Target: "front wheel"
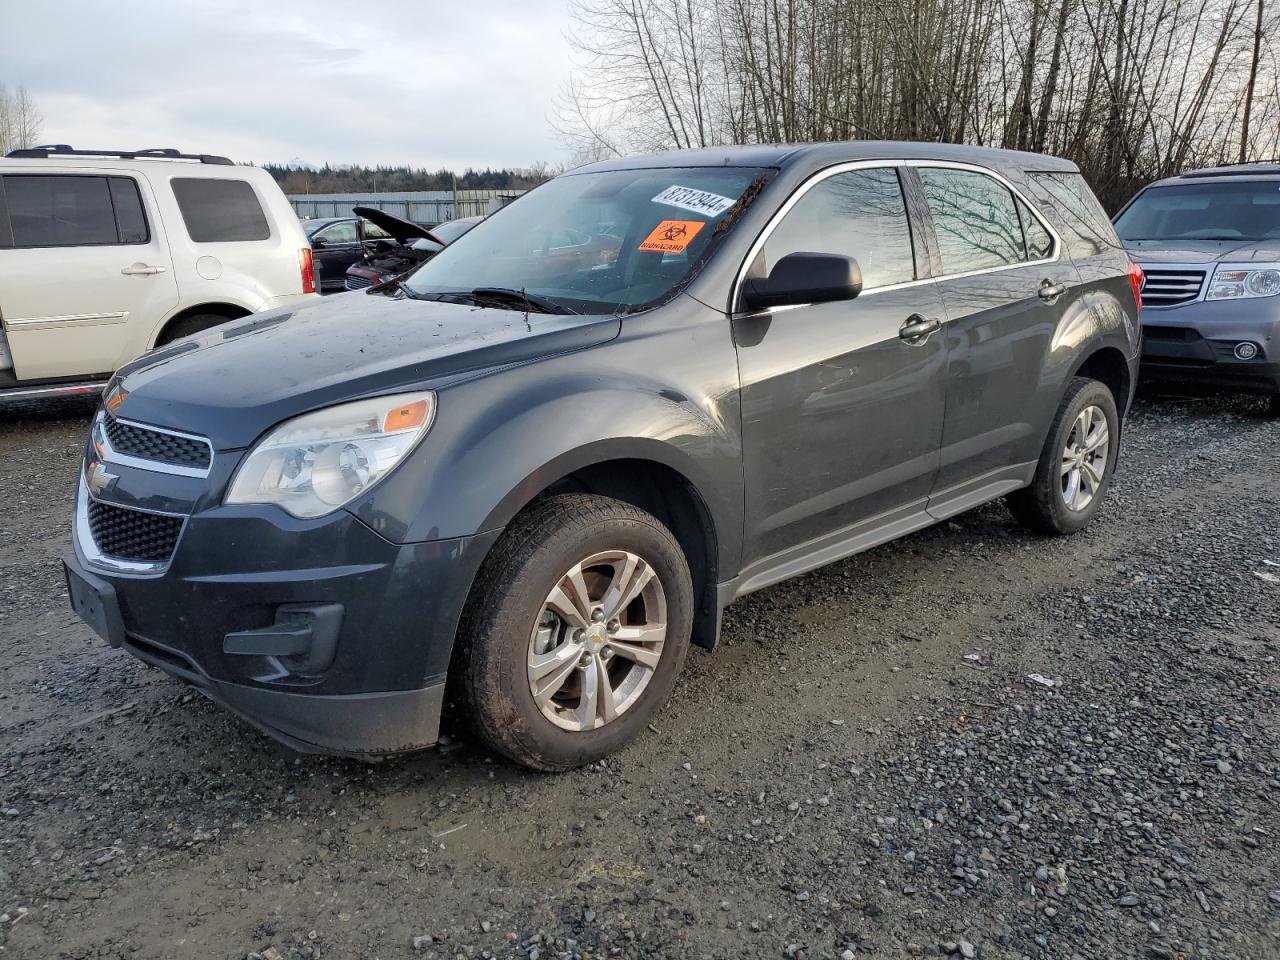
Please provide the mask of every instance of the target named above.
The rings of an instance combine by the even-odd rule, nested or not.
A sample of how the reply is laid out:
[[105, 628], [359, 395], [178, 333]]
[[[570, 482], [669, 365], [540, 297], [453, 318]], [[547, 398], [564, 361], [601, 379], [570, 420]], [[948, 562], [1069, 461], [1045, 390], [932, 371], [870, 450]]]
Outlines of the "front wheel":
[[495, 546], [474, 587], [460, 632], [462, 679], [474, 725], [488, 745], [525, 766], [544, 771], [566, 770], [602, 758], [635, 737], [667, 700], [687, 653], [692, 623], [692, 581], [684, 553], [669, 530], [652, 515], [623, 502], [595, 495], [569, 494], [546, 498], [519, 515]]
[[1008, 496], [1007, 503], [1014, 517], [1027, 528], [1050, 535], [1068, 535], [1083, 529], [1096, 513], [1113, 474], [1118, 453], [1119, 417], [1114, 397], [1109, 389], [1099, 381], [1081, 377], [1073, 379], [1062, 401], [1048, 435], [1031, 485]]

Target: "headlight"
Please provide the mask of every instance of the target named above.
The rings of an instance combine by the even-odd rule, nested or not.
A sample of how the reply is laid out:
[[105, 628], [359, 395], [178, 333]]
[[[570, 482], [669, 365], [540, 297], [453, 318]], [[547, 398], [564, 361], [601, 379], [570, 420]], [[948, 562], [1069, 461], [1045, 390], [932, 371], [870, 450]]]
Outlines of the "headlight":
[[225, 498], [227, 504], [275, 503], [297, 518], [314, 518], [330, 513], [380, 482], [416, 445], [429, 429], [435, 413], [435, 395], [431, 392], [419, 392], [359, 401], [321, 410], [282, 423], [258, 442], [238, 469]]
[[1280, 294], [1280, 269], [1246, 269], [1226, 268], [1219, 266], [1215, 271], [1207, 296], [1211, 300], [1269, 297]]

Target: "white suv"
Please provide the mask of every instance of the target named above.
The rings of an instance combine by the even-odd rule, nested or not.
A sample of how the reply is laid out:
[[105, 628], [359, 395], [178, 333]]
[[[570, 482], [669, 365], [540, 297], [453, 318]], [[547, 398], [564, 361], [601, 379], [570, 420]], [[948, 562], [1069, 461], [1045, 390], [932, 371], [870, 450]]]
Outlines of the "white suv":
[[128, 152], [75, 150], [61, 145], [15, 151], [0, 159], [0, 400], [94, 391], [118, 367], [154, 347], [232, 319], [280, 305], [316, 298], [311, 250], [298, 219], [276, 183], [265, 171], [208, 155], [187, 155], [171, 149]]

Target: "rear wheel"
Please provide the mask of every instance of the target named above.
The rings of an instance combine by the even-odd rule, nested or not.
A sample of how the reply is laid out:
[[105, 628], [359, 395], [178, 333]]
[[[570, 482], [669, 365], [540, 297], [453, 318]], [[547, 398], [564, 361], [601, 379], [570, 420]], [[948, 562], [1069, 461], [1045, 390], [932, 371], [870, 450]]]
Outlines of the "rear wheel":
[[206, 313], [188, 316], [173, 322], [163, 330], [156, 343], [157, 347], [165, 345], [178, 339], [198, 333], [217, 325], [228, 322], [230, 318], [221, 314]]
[[1111, 479], [1118, 453], [1119, 419], [1114, 397], [1104, 384], [1087, 378], [1074, 378], [1066, 392], [1047, 438], [1031, 485], [1010, 495], [1006, 500], [1015, 518], [1028, 528], [1051, 535], [1067, 535], [1083, 529], [1096, 513]]
[[568, 494], [547, 498], [517, 518], [499, 541], [478, 578], [460, 632], [462, 678], [470, 711], [478, 732], [494, 749], [531, 768], [549, 771], [566, 770], [608, 755], [638, 734], [668, 698], [687, 652], [692, 620], [692, 584], [685, 556], [671, 533], [654, 516], [620, 501], [594, 495]]

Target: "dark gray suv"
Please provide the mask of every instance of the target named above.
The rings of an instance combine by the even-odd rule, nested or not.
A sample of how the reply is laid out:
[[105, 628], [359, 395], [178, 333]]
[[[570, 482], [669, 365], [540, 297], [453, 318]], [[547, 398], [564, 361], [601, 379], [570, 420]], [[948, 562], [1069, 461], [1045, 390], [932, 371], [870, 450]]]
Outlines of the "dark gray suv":
[[1140, 191], [1116, 216], [1117, 232], [1145, 273], [1142, 368], [1143, 379], [1193, 383], [1268, 396], [1271, 415], [1280, 415], [1280, 163], [1234, 165], [1198, 170], [1154, 183]]
[[641, 731], [670, 693], [690, 644], [715, 647], [722, 609], [734, 599], [1004, 496], [1020, 522], [1048, 534], [1074, 533], [1094, 516], [1112, 475], [1137, 365], [1139, 277], [1074, 165], [1052, 157], [949, 146], [870, 142], [681, 152], [596, 164], [557, 178], [515, 201], [400, 282], [240, 320], [150, 354], [122, 370], [109, 386], [87, 445], [66, 572], [73, 606], [109, 642], [182, 679], [298, 750], [374, 754], [419, 749], [435, 742], [448, 681], [466, 703], [478, 731], [498, 750], [536, 769], [565, 769], [606, 755]]

